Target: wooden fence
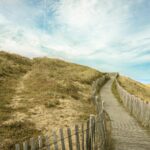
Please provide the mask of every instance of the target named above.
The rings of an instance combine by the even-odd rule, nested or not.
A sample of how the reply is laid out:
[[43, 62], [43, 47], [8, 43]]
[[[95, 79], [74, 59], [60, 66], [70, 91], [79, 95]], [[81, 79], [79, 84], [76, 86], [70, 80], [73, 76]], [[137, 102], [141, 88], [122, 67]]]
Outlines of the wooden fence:
[[[110, 149], [111, 145], [111, 123], [109, 115], [107, 113], [104, 108], [104, 101], [101, 100], [100, 90], [103, 85], [110, 79], [109, 75], [106, 74], [106, 75], [100, 78], [93, 82], [93, 85], [92, 100], [95, 106], [96, 107], [98, 120], [102, 120], [100, 121], [98, 121], [97, 126], [97, 137], [98, 141], [103, 141], [103, 147], [101, 147], [101, 150], [105, 150]], [[101, 134], [101, 133], [103, 129], [104, 134]]]
[[123, 103], [123, 104], [132, 115], [144, 126], [150, 128], [150, 103], [148, 102], [146, 102], [135, 96], [126, 91], [118, 82], [119, 81], [115, 80], [118, 93], [119, 93], [121, 100]]
[[[17, 150], [105, 150], [109, 149], [109, 148], [111, 141], [111, 125], [110, 120], [108, 115], [104, 109], [103, 102], [101, 101], [99, 93], [93, 91], [92, 98], [96, 107], [97, 113], [97, 115], [90, 115], [89, 119], [86, 122], [79, 125], [76, 125], [72, 128], [68, 127], [67, 129], [62, 129], [61, 127], [58, 132], [54, 131], [53, 131], [51, 136], [39, 136], [36, 138], [32, 138], [20, 144], [16, 144], [14, 149]], [[94, 84], [102, 86], [101, 82], [103, 82], [108, 78], [104, 78], [101, 80], [99, 79], [94, 82]], [[93, 86], [94, 88], [93, 89], [97, 88], [96, 90], [97, 92], [99, 87], [100, 89], [100, 86]]]
[[95, 103], [95, 99], [97, 96], [101, 96], [99, 94], [101, 88], [110, 78], [108, 74], [107, 74], [103, 76], [102, 77], [97, 79], [97, 80], [93, 82], [92, 87], [93, 91], [92, 89], [92, 99], [95, 105], [97, 105]]

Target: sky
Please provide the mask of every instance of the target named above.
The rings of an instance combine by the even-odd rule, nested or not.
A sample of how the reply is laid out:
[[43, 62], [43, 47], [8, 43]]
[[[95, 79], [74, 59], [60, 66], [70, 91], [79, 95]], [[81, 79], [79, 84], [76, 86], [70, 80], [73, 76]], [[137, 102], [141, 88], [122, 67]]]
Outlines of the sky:
[[44, 56], [61, 58], [69, 61], [93, 67], [102, 71], [119, 72], [124, 75], [132, 77], [134, 79], [144, 83], [150, 83], [150, 0], [0, 0], [0, 50], [17, 53], [31, 58], [34, 57]]

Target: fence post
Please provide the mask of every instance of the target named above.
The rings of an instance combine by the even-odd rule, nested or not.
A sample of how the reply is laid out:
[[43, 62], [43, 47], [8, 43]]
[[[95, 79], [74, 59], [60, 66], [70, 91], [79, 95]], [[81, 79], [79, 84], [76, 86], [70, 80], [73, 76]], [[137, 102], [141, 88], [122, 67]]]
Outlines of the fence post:
[[82, 150], [84, 150], [84, 125], [83, 123], [81, 127], [82, 133]]
[[28, 144], [26, 140], [24, 143], [23, 141], [23, 150], [28, 150]]
[[89, 126], [90, 140], [90, 145], [91, 143], [90, 148], [90, 150], [94, 149], [93, 148], [93, 122], [92, 124], [93, 120], [92, 122], [93, 118], [92, 120], [93, 116], [94, 115], [90, 115]]
[[34, 138], [31, 138], [30, 140], [31, 150], [35, 150], [36, 148], [36, 144]]
[[53, 135], [54, 147], [55, 150], [59, 150], [58, 149], [57, 136], [55, 131], [53, 131]]
[[94, 146], [95, 144], [95, 137], [96, 139], [95, 134], [96, 127], [95, 122], [95, 116], [93, 116], [93, 121], [92, 122], [93, 130], [92, 128], [93, 132], [92, 130], [93, 134], [93, 145], [94, 143], [93, 147], [96, 147]]
[[39, 148], [42, 148], [43, 147], [42, 136], [38, 136], [38, 144]]
[[89, 150], [90, 145], [89, 140], [89, 121], [88, 119], [87, 123], [86, 136], [86, 150]]
[[62, 150], [65, 150], [65, 145], [64, 138], [63, 129], [62, 128], [59, 130], [61, 139], [61, 144]]
[[45, 137], [45, 143], [46, 141], [45, 145], [46, 143], [46, 150], [50, 150], [50, 141], [48, 136]]
[[69, 146], [69, 150], [73, 150], [72, 143], [71, 133], [71, 129], [69, 128], [67, 128], [68, 140]]
[[20, 144], [16, 144], [15, 146], [15, 150], [20, 150]]
[[76, 150], [80, 150], [80, 146], [79, 133], [79, 129], [78, 125], [75, 125], [75, 130], [76, 142]]

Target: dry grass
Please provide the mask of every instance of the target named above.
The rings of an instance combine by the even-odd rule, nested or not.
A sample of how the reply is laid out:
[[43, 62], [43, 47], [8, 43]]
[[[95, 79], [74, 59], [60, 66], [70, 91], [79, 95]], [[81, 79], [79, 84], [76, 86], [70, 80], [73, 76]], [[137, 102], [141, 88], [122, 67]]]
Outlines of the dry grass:
[[112, 92], [116, 98], [121, 104], [122, 102], [122, 101], [119, 94], [117, 90], [117, 86], [115, 81], [114, 81], [111, 88]]
[[118, 80], [122, 87], [123, 87], [130, 93], [140, 98], [145, 101], [149, 101], [150, 103], [150, 87], [146, 85], [133, 80], [127, 77], [121, 76], [120, 77], [119, 75]]
[[31, 60], [28, 59], [15, 54], [10, 54], [0, 51], [0, 142], [0, 149], [10, 149], [12, 144], [13, 144], [19, 140], [17, 139], [24, 140], [22, 139], [31, 136], [32, 132], [37, 133], [37, 132], [34, 128], [34, 124], [33, 124], [29, 122], [13, 122], [10, 124], [4, 124], [4, 122], [5, 122], [11, 118], [13, 113], [17, 111], [17, 110], [10, 107], [12, 100], [16, 91], [16, 87], [21, 78], [31, 67]]
[[145, 85], [148, 86], [150, 89], [150, 84]]
[[[42, 58], [36, 58], [32, 60], [13, 54], [9, 54], [4, 52], [0, 52], [0, 108], [0, 121], [1, 125], [0, 134], [0, 138], [1, 142], [0, 147], [2, 149], [9, 149], [11, 145], [19, 141], [23, 141], [25, 139], [40, 133], [46, 134], [50, 133], [52, 129], [66, 126], [86, 120], [91, 113], [95, 113], [95, 109], [90, 100], [91, 94], [91, 87], [92, 81], [97, 79], [98, 77], [102, 76], [102, 73], [90, 68], [83, 66], [70, 63], [60, 60], [56, 59]], [[7, 147], [3, 148], [5, 144]]]
[[81, 66], [69, 63], [59, 60], [53, 59], [43, 58], [41, 59], [36, 59], [34, 60], [34, 64], [31, 71], [30, 70], [29, 77], [25, 81], [24, 83], [26, 88], [25, 88], [24, 92], [28, 93], [32, 98], [40, 99], [42, 98], [43, 99], [42, 103], [48, 99], [58, 98], [73, 98], [77, 100], [78, 100], [84, 96], [81, 95], [91, 91], [86, 92], [87, 88], [91, 85], [92, 81], [101, 76], [101, 73], [97, 72], [96, 70]]
[[13, 109], [9, 107], [9, 105], [13, 96], [15, 93], [15, 88], [21, 76], [24, 74], [30, 69], [31, 63], [29, 59], [19, 56], [14, 54], [14, 55], [9, 54], [4, 52], [0, 52], [0, 111], [0, 123], [1, 123], [9, 118], [10, 114], [13, 110]]

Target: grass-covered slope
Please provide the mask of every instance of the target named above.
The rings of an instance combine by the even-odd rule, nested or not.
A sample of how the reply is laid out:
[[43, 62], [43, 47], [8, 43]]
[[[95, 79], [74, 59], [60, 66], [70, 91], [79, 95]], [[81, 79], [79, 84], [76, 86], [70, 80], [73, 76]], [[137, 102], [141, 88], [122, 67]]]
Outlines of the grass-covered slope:
[[[8, 109], [9, 106], [7, 105], [11, 103], [11, 100], [15, 92], [15, 87], [16, 87], [19, 80], [21, 76], [25, 74], [28, 70], [30, 70], [31, 65], [31, 61], [29, 59], [22, 57], [18, 55], [5, 53], [5, 52], [0, 51], [0, 111], [0, 123], [1, 123], [6, 120], [9, 116], [10, 111], [12, 111], [12, 108], [10, 108]], [[8, 112], [8, 116], [7, 114]]]
[[32, 60], [15, 54], [11, 54], [4, 52], [0, 52], [0, 142], [0, 149], [10, 149], [11, 145], [15, 143], [23, 141], [28, 138], [34, 136], [41, 133], [46, 134], [50, 134], [52, 129], [66, 126], [83, 121], [92, 113], [95, 113], [95, 110], [90, 98], [91, 96], [91, 85], [93, 81], [102, 76], [102, 73], [91, 68], [71, 63], [56, 59], [44, 58], [35, 58]]
[[120, 77], [119, 75], [118, 80], [121, 86], [125, 89], [130, 93], [140, 98], [145, 101], [149, 101], [150, 103], [150, 87], [146, 85], [131, 79], [127, 77], [121, 76]]
[[24, 135], [30, 136], [31, 135], [37, 131], [34, 128], [34, 124], [33, 124], [29, 122], [13, 122], [10, 124], [6, 124], [7, 121], [12, 118], [12, 114], [17, 111], [19, 110], [17, 109], [13, 109], [10, 105], [15, 94], [18, 83], [23, 75], [27, 73], [30, 69], [32, 64], [30, 59], [14, 54], [10, 54], [2, 51], [0, 51], [0, 149], [10, 149], [9, 145], [10, 145], [17, 139], [24, 137]]
[[65, 61], [55, 59], [43, 58], [37, 58], [33, 60], [33, 64], [32, 69], [29, 74], [27, 79], [24, 83], [26, 87], [25, 91], [33, 98], [42, 100], [42, 104], [44, 100], [45, 101], [49, 101], [54, 98], [72, 98], [77, 100], [81, 100], [83, 98], [83, 94], [90, 92], [88, 88], [92, 83], [95, 79], [101, 76], [101, 73], [93, 69], [87, 67], [65, 62]]
[[150, 89], [150, 84], [145, 85], [148, 86]]

